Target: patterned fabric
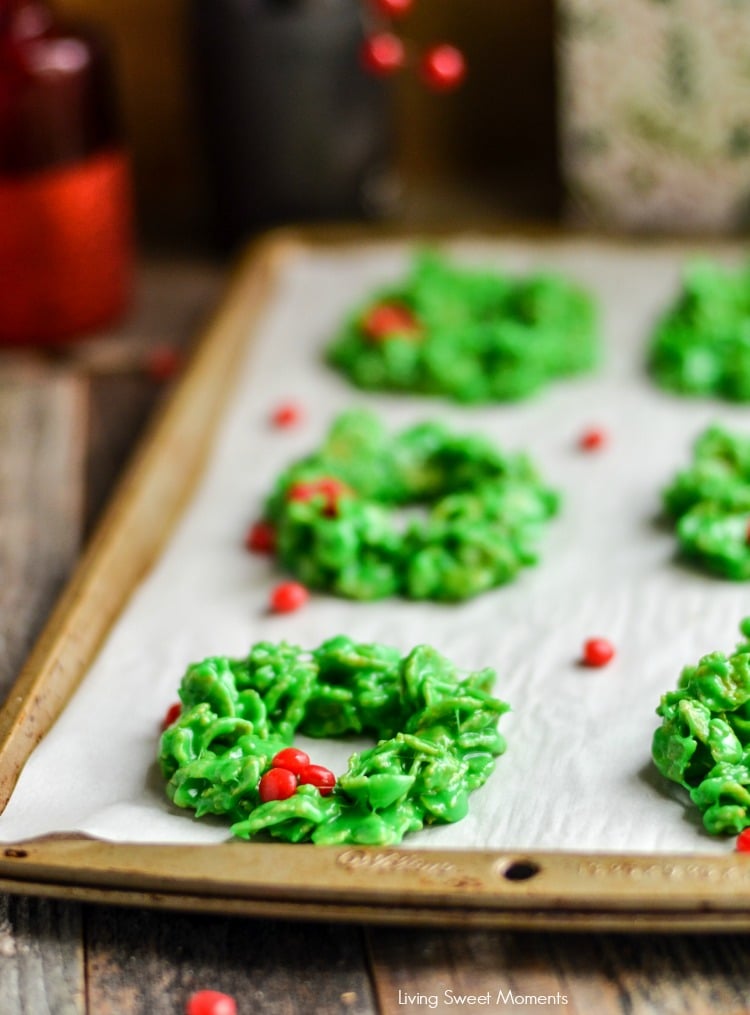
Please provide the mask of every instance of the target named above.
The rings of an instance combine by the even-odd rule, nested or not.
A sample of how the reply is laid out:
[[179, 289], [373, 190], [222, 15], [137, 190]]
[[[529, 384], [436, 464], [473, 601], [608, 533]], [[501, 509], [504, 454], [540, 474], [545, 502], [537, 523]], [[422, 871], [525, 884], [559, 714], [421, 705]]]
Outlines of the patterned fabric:
[[750, 0], [558, 0], [559, 24], [562, 164], [568, 187], [570, 214], [580, 221], [633, 230], [734, 231], [750, 224]]

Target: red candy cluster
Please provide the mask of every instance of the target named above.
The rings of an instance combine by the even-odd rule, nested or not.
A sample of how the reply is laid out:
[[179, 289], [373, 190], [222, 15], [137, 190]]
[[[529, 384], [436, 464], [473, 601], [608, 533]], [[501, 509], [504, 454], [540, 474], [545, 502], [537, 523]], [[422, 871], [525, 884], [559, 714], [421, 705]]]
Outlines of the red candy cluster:
[[329, 517], [335, 517], [338, 513], [338, 502], [341, 497], [352, 492], [348, 485], [334, 477], [323, 477], [319, 479], [295, 483], [288, 489], [287, 496], [288, 501], [307, 502], [320, 495], [325, 498], [325, 504], [324, 513]]
[[[459, 87], [466, 76], [466, 63], [461, 51], [448, 43], [431, 46], [422, 56], [420, 62], [420, 76], [425, 86], [436, 92], [449, 92]], [[362, 64], [369, 73], [379, 76], [389, 76], [405, 67], [408, 61], [407, 47], [398, 36], [388, 31], [382, 31], [367, 37], [362, 50]], [[371, 0], [372, 4], [380, 15], [389, 19], [398, 19], [408, 13], [413, 5], [413, 0]]]
[[276, 754], [272, 760], [272, 767], [261, 778], [258, 789], [261, 802], [265, 803], [271, 801], [288, 799], [296, 793], [298, 785], [311, 785], [317, 788], [323, 797], [330, 795], [336, 783], [336, 778], [333, 772], [322, 766], [311, 764], [309, 755], [297, 748], [286, 748]]

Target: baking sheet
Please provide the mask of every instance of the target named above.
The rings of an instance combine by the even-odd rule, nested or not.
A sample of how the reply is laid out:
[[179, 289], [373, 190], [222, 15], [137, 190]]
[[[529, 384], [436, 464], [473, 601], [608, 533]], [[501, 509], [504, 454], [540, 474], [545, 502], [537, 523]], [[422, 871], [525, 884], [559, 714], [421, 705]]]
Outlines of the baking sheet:
[[[78, 692], [28, 762], [0, 823], [0, 840], [13, 841], [51, 832], [78, 831], [119, 842], [208, 843], [227, 840], [225, 824], [196, 820], [168, 804], [154, 761], [160, 722], [187, 663], [214, 653], [241, 655], [257, 639], [285, 639], [309, 647], [338, 632], [408, 648], [429, 641], [466, 669], [490, 665], [498, 671], [497, 691], [514, 709], [501, 723], [509, 745], [489, 783], [474, 795], [468, 819], [410, 836], [405, 847], [434, 848], [558, 849], [606, 852], [723, 853], [734, 844], [706, 836], [676, 791], [651, 770], [649, 750], [659, 695], [675, 684], [681, 666], [716, 648], [728, 649], [737, 641], [737, 622], [750, 608], [748, 588], [703, 576], [674, 561], [674, 538], [657, 523], [660, 489], [689, 455], [690, 442], [713, 419], [742, 427], [746, 408], [677, 399], [653, 388], [642, 370], [644, 343], [652, 321], [675, 292], [687, 249], [642, 248], [587, 242], [482, 242], [468, 239], [449, 246], [460, 260], [518, 272], [548, 266], [564, 271], [597, 293], [602, 308], [605, 363], [599, 374], [558, 384], [523, 404], [466, 409], [435, 400], [374, 396], [356, 392], [321, 363], [321, 351], [345, 311], [375, 286], [399, 276], [409, 263], [409, 245], [304, 250], [289, 261], [236, 384], [206, 476], [159, 563], [133, 597]], [[242, 551], [243, 536], [279, 470], [317, 445], [336, 413], [355, 404], [371, 406], [396, 427], [439, 416], [458, 429], [481, 431], [506, 448], [528, 450], [564, 499], [563, 513], [549, 526], [540, 564], [511, 584], [463, 605], [449, 606], [398, 601], [362, 605], [317, 594], [300, 614], [272, 617], [266, 610], [268, 592], [281, 575], [271, 561]], [[601, 671], [578, 666], [581, 642], [593, 634], [611, 638], [618, 647], [617, 661]], [[315, 760], [342, 772], [350, 753], [366, 742], [315, 742]], [[273, 407], [292, 398], [305, 406], [305, 425], [280, 431], [268, 424]], [[583, 428], [604, 425], [612, 435], [611, 447], [599, 454], [582, 454], [575, 443]], [[722, 256], [738, 261], [740, 250]]]

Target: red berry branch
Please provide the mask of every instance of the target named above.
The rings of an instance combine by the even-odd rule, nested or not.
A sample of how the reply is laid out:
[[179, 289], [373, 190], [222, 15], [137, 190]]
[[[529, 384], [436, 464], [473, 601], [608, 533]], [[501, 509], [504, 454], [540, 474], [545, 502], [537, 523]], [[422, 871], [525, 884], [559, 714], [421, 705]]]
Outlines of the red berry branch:
[[[461, 50], [447, 42], [432, 46], [420, 55], [418, 62], [420, 76], [426, 87], [433, 91], [446, 93], [457, 89], [462, 83], [466, 75], [466, 61]], [[415, 47], [405, 44], [401, 38], [390, 30], [382, 30], [370, 35], [363, 44], [362, 61], [364, 68], [371, 74], [383, 77], [390, 76], [414, 63], [412, 54]], [[395, 21], [409, 12], [415, 0], [371, 0], [373, 7], [384, 18]]]

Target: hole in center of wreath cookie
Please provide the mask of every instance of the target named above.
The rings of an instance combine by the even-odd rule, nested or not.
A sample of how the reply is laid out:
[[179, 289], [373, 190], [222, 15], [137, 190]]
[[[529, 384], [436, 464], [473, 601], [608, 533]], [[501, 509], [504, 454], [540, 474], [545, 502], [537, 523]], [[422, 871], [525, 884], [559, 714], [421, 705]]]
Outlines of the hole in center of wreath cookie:
[[296, 734], [293, 741], [293, 747], [303, 751], [309, 755], [313, 763], [327, 767], [338, 777], [347, 771], [352, 754], [358, 754], [374, 746], [375, 742], [374, 738], [358, 736], [344, 737], [333, 739], [324, 738], [320, 739]]

